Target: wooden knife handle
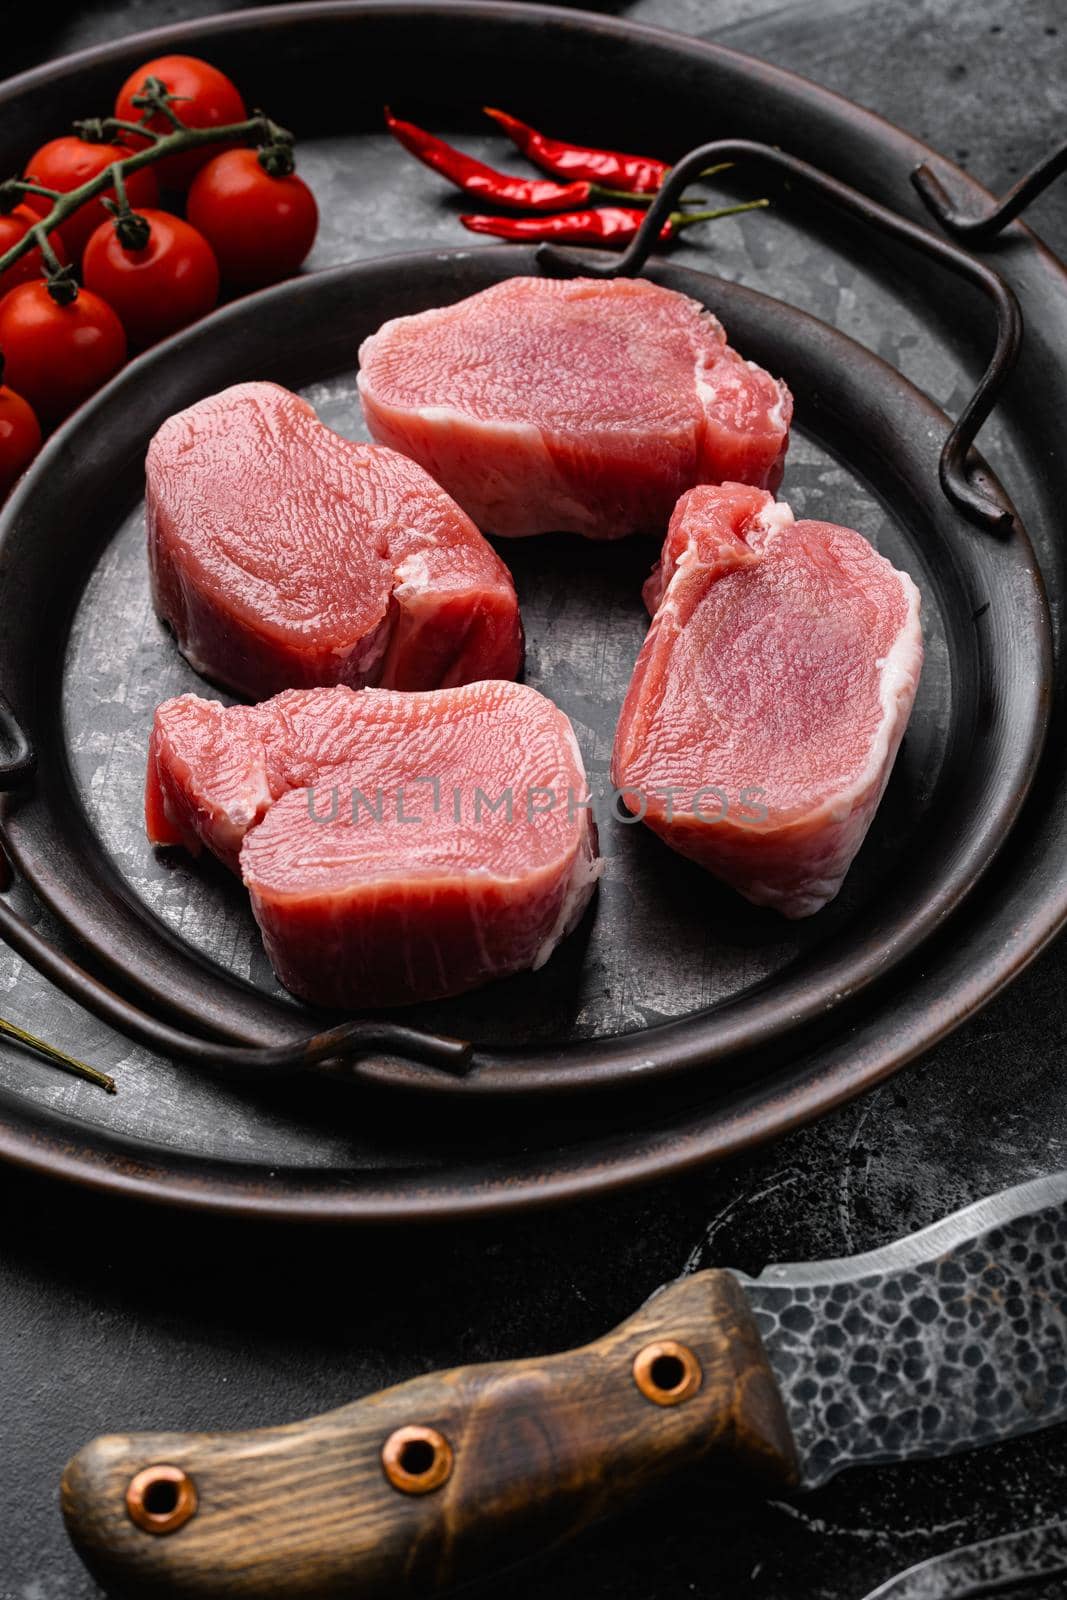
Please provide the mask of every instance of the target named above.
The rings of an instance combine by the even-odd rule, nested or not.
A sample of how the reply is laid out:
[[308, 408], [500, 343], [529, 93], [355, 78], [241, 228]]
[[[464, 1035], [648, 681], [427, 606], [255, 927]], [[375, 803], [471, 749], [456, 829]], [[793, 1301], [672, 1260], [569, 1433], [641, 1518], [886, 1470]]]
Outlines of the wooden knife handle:
[[708, 1270], [658, 1292], [635, 1316], [594, 1345], [548, 1358], [472, 1367], [425, 1376], [302, 1423], [232, 1434], [137, 1434], [100, 1437], [75, 1456], [64, 1473], [61, 1505], [72, 1540], [92, 1572], [113, 1594], [255, 1600], [351, 1600], [426, 1594], [492, 1572], [565, 1539], [593, 1520], [619, 1508], [664, 1474], [716, 1456], [781, 1489], [796, 1480], [795, 1453], [783, 1405], [740, 1285], [728, 1272]]

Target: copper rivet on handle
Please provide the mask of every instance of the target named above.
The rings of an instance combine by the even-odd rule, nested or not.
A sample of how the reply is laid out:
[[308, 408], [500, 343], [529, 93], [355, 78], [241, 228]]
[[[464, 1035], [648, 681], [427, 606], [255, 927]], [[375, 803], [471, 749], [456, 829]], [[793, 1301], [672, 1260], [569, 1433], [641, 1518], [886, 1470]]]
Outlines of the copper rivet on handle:
[[453, 1464], [453, 1451], [447, 1439], [434, 1428], [418, 1425], [410, 1425], [398, 1429], [389, 1436], [382, 1448], [381, 1458], [386, 1477], [393, 1487], [406, 1494], [421, 1495], [437, 1490], [450, 1476]]
[[126, 1490], [126, 1507], [131, 1520], [144, 1531], [157, 1535], [170, 1534], [185, 1525], [196, 1513], [198, 1506], [197, 1490], [191, 1476], [181, 1468], [167, 1464], [158, 1464], [143, 1469], [130, 1480]]
[[647, 1399], [661, 1406], [671, 1406], [685, 1401], [698, 1391], [702, 1382], [702, 1369], [696, 1356], [690, 1348], [674, 1340], [662, 1340], [649, 1344], [639, 1351], [633, 1362], [633, 1376], [639, 1390]]

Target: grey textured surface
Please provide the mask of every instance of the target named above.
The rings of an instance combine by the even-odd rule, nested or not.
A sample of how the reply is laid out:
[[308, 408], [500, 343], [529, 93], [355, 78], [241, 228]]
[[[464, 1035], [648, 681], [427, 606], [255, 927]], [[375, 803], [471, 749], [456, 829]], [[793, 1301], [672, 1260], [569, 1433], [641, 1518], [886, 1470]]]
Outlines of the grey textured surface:
[[[1067, 1116], [1062, 1091], [1064, 954], [1058, 946], [985, 1013], [901, 1079], [765, 1152], [665, 1187], [556, 1215], [418, 1236], [309, 1236], [148, 1215], [11, 1174], [0, 1176], [5, 1221], [0, 1256], [0, 1388], [5, 1449], [0, 1474], [0, 1595], [5, 1600], [88, 1600], [96, 1593], [64, 1541], [53, 1497], [63, 1459], [87, 1437], [110, 1426], [234, 1427], [286, 1420], [433, 1366], [554, 1349], [598, 1334], [676, 1271], [720, 1262], [755, 1272], [768, 1260], [832, 1256], [877, 1245], [987, 1191], [1067, 1165]], [[515, 1600], [545, 1595], [661, 1600], [718, 1595], [775, 1600], [856, 1600], [893, 1571], [953, 1545], [1062, 1515], [1067, 1469], [1063, 1431], [948, 1462], [851, 1474], [803, 1501], [712, 1510], [706, 1483], [682, 1483], [656, 1506], [509, 1580]], [[1057, 0], [1035, 0], [1009, 9], [972, 0], [767, 4], [759, 0], [645, 0], [621, 13], [698, 33], [783, 63], [872, 106], [960, 160], [999, 190], [1063, 133], [1063, 9]], [[11, 69], [66, 49], [218, 7], [146, 0], [27, 22], [9, 57]], [[50, 1020], [56, 1041], [111, 1052], [106, 1030], [58, 998]], [[861, 314], [867, 285], [811, 285], [830, 320]], [[1061, 253], [1067, 252], [1067, 213], [1061, 189], [1035, 209], [1034, 223]], [[36, 980], [2, 968], [0, 994], [13, 1020], [39, 1009], [26, 998]], [[368, 226], [405, 244], [404, 205], [384, 205], [368, 207]], [[925, 349], [910, 346], [911, 375], [952, 399]], [[43, 1068], [9, 1053], [4, 1061], [43, 1086]], [[46, 1092], [76, 1107], [78, 1088], [51, 1078]]]

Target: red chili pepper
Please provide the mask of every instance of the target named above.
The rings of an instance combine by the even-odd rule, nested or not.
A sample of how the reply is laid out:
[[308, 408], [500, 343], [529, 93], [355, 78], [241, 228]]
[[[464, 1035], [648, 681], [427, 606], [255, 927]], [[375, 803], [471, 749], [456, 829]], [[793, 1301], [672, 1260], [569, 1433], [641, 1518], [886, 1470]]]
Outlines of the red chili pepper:
[[[559, 213], [548, 216], [500, 217], [484, 215], [462, 215], [459, 220], [469, 231], [493, 235], [502, 239], [532, 242], [549, 240], [574, 243], [625, 243], [634, 236], [647, 213], [633, 208], [608, 207]], [[671, 238], [673, 218], [663, 228], [660, 238]]]
[[[634, 237], [647, 215], [644, 210], [626, 207], [605, 207], [550, 215], [512, 218], [483, 215], [462, 215], [459, 220], [469, 231], [491, 235], [511, 241], [534, 242], [586, 243], [608, 245], [626, 244]], [[673, 239], [680, 230], [692, 224], [765, 207], [769, 203], [765, 198], [711, 211], [673, 213], [660, 231], [660, 240]]]
[[528, 210], [543, 211], [561, 210], [586, 205], [594, 195], [594, 186], [587, 182], [576, 182], [563, 185], [544, 179], [522, 179], [499, 172], [461, 152], [435, 136], [413, 124], [396, 118], [385, 108], [385, 120], [394, 137], [413, 155], [461, 189], [492, 203]]
[[546, 171], [558, 177], [604, 184], [616, 190], [633, 194], [654, 193], [661, 187], [671, 165], [655, 159], [575, 145], [550, 138], [506, 112], [486, 106], [484, 112], [499, 125], [523, 154]]

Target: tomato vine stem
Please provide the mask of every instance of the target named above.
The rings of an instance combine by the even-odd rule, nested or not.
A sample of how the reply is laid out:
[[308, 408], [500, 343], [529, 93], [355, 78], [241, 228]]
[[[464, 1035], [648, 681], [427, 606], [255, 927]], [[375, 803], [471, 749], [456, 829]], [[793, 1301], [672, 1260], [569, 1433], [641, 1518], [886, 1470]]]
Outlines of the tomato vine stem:
[[52, 210], [0, 256], [0, 276], [35, 246], [40, 246], [45, 260], [49, 290], [60, 304], [67, 304], [78, 295], [72, 267], [62, 268], [49, 242], [49, 235], [84, 205], [112, 187], [117, 191], [119, 216], [129, 212], [128, 204], [124, 206], [126, 180], [130, 175], [168, 157], [212, 145], [257, 142], [272, 152], [290, 149], [294, 136], [260, 111], [241, 122], [205, 128], [190, 127], [181, 122], [170, 101], [175, 100], [158, 80], [149, 78], [134, 104], [145, 106], [145, 121], [160, 112], [173, 124], [169, 134], [116, 118], [89, 119], [74, 125], [89, 142], [110, 142], [120, 133], [133, 133], [152, 142], [109, 166], [82, 185], [63, 194], [43, 187], [32, 178], [11, 178], [0, 184], [0, 210], [12, 208], [24, 195], [35, 194], [52, 200]]

